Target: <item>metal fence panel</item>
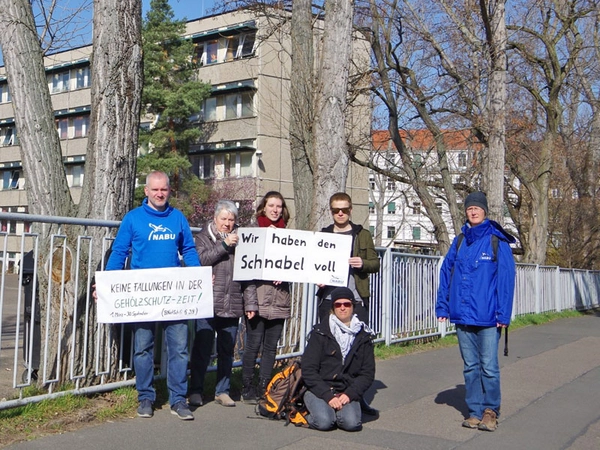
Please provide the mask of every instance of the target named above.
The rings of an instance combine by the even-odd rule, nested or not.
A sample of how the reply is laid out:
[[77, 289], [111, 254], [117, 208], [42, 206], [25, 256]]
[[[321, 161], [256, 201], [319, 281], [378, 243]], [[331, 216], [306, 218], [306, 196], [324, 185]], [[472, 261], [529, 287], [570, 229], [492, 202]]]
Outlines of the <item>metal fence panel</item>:
[[[0, 410], [70, 393], [101, 392], [133, 384], [131, 325], [89, 325], [92, 304], [89, 291], [82, 305], [68, 300], [69, 289], [77, 291], [79, 286], [91, 286], [91, 272], [84, 280], [79, 270], [80, 264], [91, 264], [82, 256], [91, 254], [93, 238], [86, 234], [79, 235], [76, 248], [72, 250], [74, 273], [69, 272], [65, 235], [59, 231], [51, 237], [50, 256], [55, 250], [61, 255], [56, 263], [47, 255], [40, 255], [39, 234], [29, 232], [18, 235], [0, 232], [1, 265], [0, 286]], [[371, 277], [370, 325], [375, 334], [375, 341], [390, 344], [455, 332], [452, 324], [438, 324], [435, 312], [440, 266], [444, 258], [399, 253], [392, 249], [378, 248], [382, 269]], [[513, 315], [572, 309], [597, 308], [600, 295], [600, 272], [524, 264], [517, 264]], [[316, 321], [318, 309], [315, 284], [292, 284], [292, 317], [288, 319], [278, 346], [278, 359], [301, 355], [312, 327]], [[101, 246], [103, 256], [110, 247], [118, 222], [45, 217], [14, 213], [0, 213], [0, 220], [16, 220], [34, 224], [39, 223], [69, 224], [103, 228], [107, 231]], [[59, 335], [60, 357], [50, 361], [48, 353], [49, 334], [40, 335], [40, 320], [45, 320], [46, 329], [61, 326], [69, 313], [81, 318], [65, 335]], [[61, 292], [56, 317], [40, 318], [40, 302], [45, 302], [46, 309], [52, 307], [50, 291], [53, 283]], [[53, 369], [67, 363], [69, 380], [75, 387], [63, 392], [57, 392], [59, 380], [50, 375]], [[47, 262], [44, 270], [55, 275], [47, 292], [39, 292], [37, 271], [40, 257]], [[23, 397], [23, 388], [36, 383], [40, 378], [49, 393], [32, 397]], [[91, 358], [96, 384], [80, 387], [86, 375], [87, 358]], [[244, 345], [243, 322], [241, 322], [236, 365], [239, 365]], [[96, 340], [94, 348], [90, 348], [90, 329], [99, 337], [110, 331], [106, 340]], [[110, 347], [111, 338], [116, 338], [118, 349], [113, 359]], [[117, 364], [116, 379], [109, 379], [110, 366]], [[21, 268], [17, 274], [8, 272], [13, 267]], [[194, 333], [194, 327], [190, 325], [190, 338]]]

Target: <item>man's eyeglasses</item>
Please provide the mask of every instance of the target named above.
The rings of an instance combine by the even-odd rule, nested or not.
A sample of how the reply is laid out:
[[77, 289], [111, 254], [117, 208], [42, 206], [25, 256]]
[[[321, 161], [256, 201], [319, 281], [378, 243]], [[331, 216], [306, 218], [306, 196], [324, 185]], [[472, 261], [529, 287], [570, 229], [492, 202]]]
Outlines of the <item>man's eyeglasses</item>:
[[346, 215], [349, 215], [351, 210], [351, 208], [347, 207], [349, 208], [332, 208], [330, 209], [333, 215], [337, 214], [341, 211], [342, 212]]
[[343, 307], [346, 308], [350, 308], [352, 305], [352, 303], [348, 301], [349, 302], [337, 302], [333, 304], [334, 306], [334, 308], [339, 308]]

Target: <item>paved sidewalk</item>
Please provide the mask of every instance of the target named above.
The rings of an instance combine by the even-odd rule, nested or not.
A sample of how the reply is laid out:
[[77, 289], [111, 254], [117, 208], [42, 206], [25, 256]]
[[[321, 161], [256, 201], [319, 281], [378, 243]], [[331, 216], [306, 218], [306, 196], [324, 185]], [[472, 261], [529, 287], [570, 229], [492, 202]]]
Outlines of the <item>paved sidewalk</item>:
[[371, 392], [373, 406], [381, 410], [380, 419], [366, 422], [361, 433], [349, 433], [341, 431], [323, 432], [283, 425], [279, 422], [256, 418], [253, 407], [239, 403], [236, 408], [225, 408], [212, 402], [195, 411], [195, 421], [187, 422], [177, 420], [165, 406], [151, 419], [136, 418], [100, 425], [61, 435], [56, 435], [7, 447], [11, 449], [39, 449], [58, 448], [63, 450], [149, 449], [277, 449], [320, 450], [355, 449], [364, 450], [387, 449], [503, 449], [550, 450], [555, 449], [600, 450], [600, 316], [586, 316], [513, 331], [509, 334], [509, 357], [500, 356], [503, 400], [499, 429], [493, 433], [462, 428], [461, 423], [466, 412], [461, 358], [457, 347], [415, 354], [377, 363], [376, 381]]

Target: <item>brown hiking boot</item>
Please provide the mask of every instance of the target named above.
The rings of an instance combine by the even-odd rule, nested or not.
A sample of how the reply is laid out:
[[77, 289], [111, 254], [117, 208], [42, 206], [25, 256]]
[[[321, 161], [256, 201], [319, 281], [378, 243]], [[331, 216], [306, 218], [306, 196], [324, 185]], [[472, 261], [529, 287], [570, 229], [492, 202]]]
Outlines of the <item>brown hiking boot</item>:
[[497, 417], [496, 413], [492, 410], [488, 408], [484, 410], [483, 418], [482, 419], [478, 426], [479, 431], [480, 430], [488, 431], [492, 432], [496, 430], [498, 424]]
[[481, 423], [480, 419], [479, 419], [475, 417], [469, 417], [469, 418], [463, 421], [462, 424], [463, 427], [474, 429], [477, 429], [480, 423]]

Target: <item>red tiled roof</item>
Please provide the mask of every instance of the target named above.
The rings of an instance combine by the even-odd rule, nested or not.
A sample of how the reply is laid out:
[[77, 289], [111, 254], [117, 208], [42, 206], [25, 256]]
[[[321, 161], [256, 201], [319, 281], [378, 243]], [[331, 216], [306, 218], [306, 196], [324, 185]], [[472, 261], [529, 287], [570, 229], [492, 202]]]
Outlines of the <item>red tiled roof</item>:
[[[446, 148], [452, 150], [481, 148], [482, 144], [478, 142], [469, 130], [443, 130], [444, 141]], [[399, 130], [401, 137], [407, 146], [413, 150], [427, 151], [435, 148], [435, 144], [433, 136], [429, 130], [423, 129], [416, 129], [414, 130]], [[375, 150], [380, 151], [395, 150], [395, 146], [391, 140], [389, 131], [385, 130], [373, 130], [372, 135], [372, 145]]]

